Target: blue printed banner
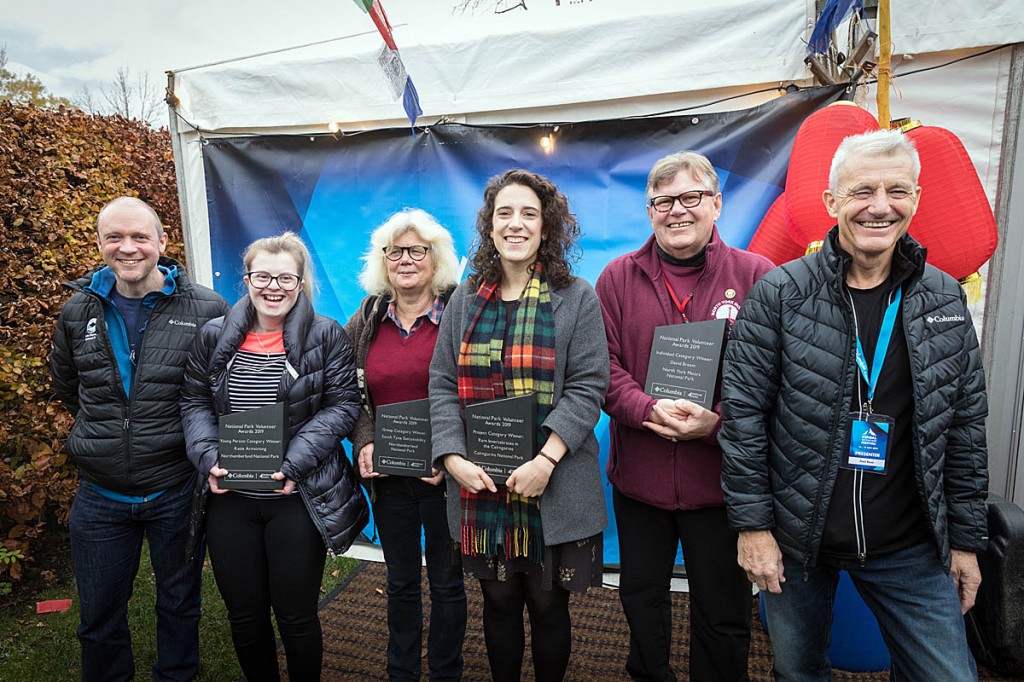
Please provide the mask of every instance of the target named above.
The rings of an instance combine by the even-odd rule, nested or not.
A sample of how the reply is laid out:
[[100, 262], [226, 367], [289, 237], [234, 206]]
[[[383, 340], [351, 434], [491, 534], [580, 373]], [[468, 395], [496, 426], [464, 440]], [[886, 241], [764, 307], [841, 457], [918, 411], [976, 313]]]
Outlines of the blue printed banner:
[[[783, 190], [790, 150], [798, 127], [808, 115], [845, 95], [843, 86], [803, 89], [754, 108], [732, 112], [538, 126], [476, 126], [438, 123], [413, 138], [404, 127], [343, 136], [262, 136], [213, 139], [203, 148], [215, 288], [231, 302], [243, 294], [241, 253], [250, 241], [290, 230], [300, 234], [311, 250], [320, 287], [315, 303], [317, 311], [345, 323], [365, 296], [357, 281], [371, 232], [393, 213], [409, 206], [424, 209], [452, 232], [460, 256], [468, 256], [473, 244], [475, 220], [487, 179], [510, 168], [521, 167], [550, 178], [566, 194], [583, 230], [577, 273], [593, 283], [607, 262], [640, 246], [652, 233], [645, 207], [646, 175], [657, 158], [689, 148], [706, 154], [719, 172], [724, 205], [718, 226], [723, 239], [733, 246], [745, 247], [768, 209]], [[606, 535], [606, 563], [618, 564], [618, 545], [612, 522]], [[602, 467], [607, 457], [607, 425], [605, 417], [597, 430], [602, 446]]]

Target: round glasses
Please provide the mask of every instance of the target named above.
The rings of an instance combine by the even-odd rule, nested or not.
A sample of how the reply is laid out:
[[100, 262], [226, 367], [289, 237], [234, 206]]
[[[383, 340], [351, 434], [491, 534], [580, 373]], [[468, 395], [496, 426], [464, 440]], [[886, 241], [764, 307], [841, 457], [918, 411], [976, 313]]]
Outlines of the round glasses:
[[693, 190], [677, 195], [672, 196], [668, 195], [661, 195], [653, 197], [649, 202], [650, 206], [660, 213], [664, 213], [669, 212], [677, 201], [685, 208], [691, 208], [695, 207], [701, 203], [703, 196], [713, 196], [715, 193], [709, 190]]
[[382, 251], [387, 259], [391, 261], [397, 261], [401, 260], [405, 252], [408, 252], [410, 258], [415, 261], [422, 261], [431, 247], [422, 245], [413, 245], [411, 246], [399, 246], [383, 247]]
[[263, 271], [256, 271], [246, 273], [250, 285], [257, 289], [264, 289], [268, 287], [276, 280], [278, 287], [282, 290], [287, 291], [291, 291], [296, 289], [302, 281], [302, 277], [289, 273], [285, 273], [274, 276], [267, 272]]

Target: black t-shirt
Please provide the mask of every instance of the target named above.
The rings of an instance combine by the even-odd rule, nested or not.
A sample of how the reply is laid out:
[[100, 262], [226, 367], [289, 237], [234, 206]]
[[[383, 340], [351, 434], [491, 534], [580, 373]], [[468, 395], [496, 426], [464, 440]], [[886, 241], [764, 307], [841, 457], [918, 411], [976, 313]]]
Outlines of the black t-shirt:
[[[893, 440], [887, 472], [883, 475], [840, 468], [829, 506], [821, 549], [823, 558], [838, 560], [858, 559], [863, 551], [866, 557], [888, 554], [926, 541], [929, 536], [923, 502], [918, 492], [915, 477], [912, 440], [913, 400], [909, 352], [903, 326], [902, 302], [872, 402], [874, 412], [886, 415], [896, 420], [891, 435]], [[895, 291], [895, 283], [890, 279], [875, 288], [864, 290], [845, 288], [853, 302], [860, 338], [869, 368], [871, 368], [884, 314]], [[868, 385], [857, 369], [858, 382], [854, 387], [851, 405], [855, 411], [867, 400]], [[837, 435], [845, 441], [849, 431], [849, 419], [841, 421], [843, 432]]]

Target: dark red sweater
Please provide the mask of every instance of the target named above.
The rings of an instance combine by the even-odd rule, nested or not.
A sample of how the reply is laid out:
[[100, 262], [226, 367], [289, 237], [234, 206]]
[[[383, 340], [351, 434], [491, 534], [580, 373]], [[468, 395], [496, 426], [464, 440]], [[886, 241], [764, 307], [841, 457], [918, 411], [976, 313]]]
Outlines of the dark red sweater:
[[368, 351], [365, 370], [367, 386], [375, 406], [428, 398], [428, 371], [437, 337], [438, 326], [425, 319], [412, 335], [403, 341], [399, 330], [392, 320], [384, 317]]
[[[682, 320], [665, 287], [662, 267], [653, 236], [639, 250], [612, 260], [600, 276], [596, 286], [605, 322], [611, 362], [611, 379], [604, 409], [611, 418], [608, 480], [621, 494], [662, 509], [691, 509], [724, 504], [721, 486], [721, 454], [714, 431], [707, 439], [671, 443], [643, 427], [656, 401], [643, 392], [655, 326], [677, 324]], [[691, 322], [722, 318], [733, 319], [751, 286], [774, 265], [766, 258], [727, 246], [719, 238], [716, 228], [707, 247], [705, 267], [686, 311]]]

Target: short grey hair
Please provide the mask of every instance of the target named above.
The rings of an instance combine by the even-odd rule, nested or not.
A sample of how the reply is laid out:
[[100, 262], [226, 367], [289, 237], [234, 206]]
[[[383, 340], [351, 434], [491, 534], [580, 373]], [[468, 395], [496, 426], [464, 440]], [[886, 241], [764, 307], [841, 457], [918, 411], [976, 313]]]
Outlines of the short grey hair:
[[407, 232], [414, 231], [430, 246], [435, 272], [431, 282], [431, 291], [435, 296], [457, 284], [459, 261], [455, 251], [452, 235], [430, 214], [420, 209], [405, 209], [392, 215], [372, 233], [369, 248], [362, 259], [365, 264], [359, 278], [360, 285], [371, 295], [385, 295], [394, 299], [395, 292], [388, 276], [384, 249], [393, 245], [396, 240]]
[[913, 185], [917, 186], [921, 165], [919, 155], [911, 139], [898, 130], [879, 130], [852, 136], [845, 138], [836, 150], [831, 163], [829, 178], [829, 189], [833, 195], [837, 194], [839, 177], [845, 165], [855, 156], [880, 157], [891, 157], [903, 154], [910, 159]]
[[668, 155], [658, 160], [652, 168], [648, 176], [646, 191], [646, 197], [648, 201], [653, 198], [654, 194], [658, 186], [672, 181], [679, 172], [685, 170], [689, 171], [697, 181], [703, 183], [707, 189], [717, 194], [719, 193], [719, 178], [714, 167], [706, 156], [696, 151], [683, 151]]
[[164, 233], [164, 229], [160, 218], [156, 211], [146, 202], [134, 196], [121, 196], [108, 201], [100, 210], [97, 216], [96, 223], [96, 228], [98, 232], [102, 220], [105, 214], [111, 209], [124, 206], [141, 209], [151, 216], [157, 235], [158, 240]]

